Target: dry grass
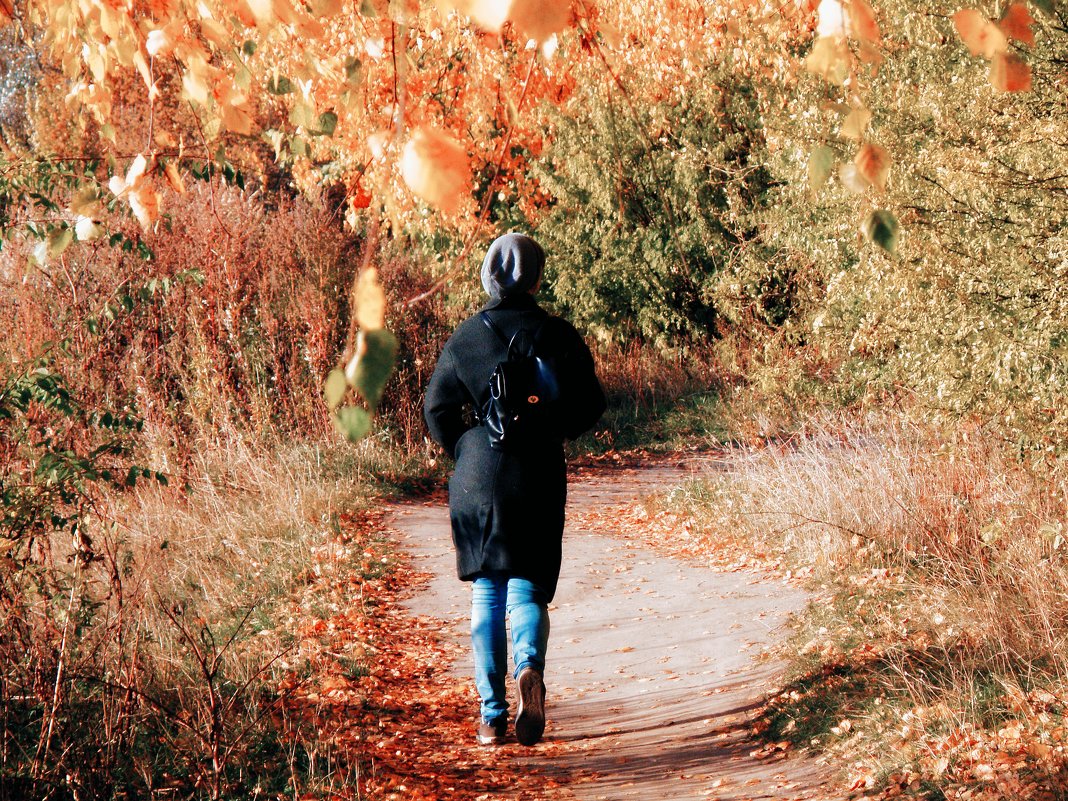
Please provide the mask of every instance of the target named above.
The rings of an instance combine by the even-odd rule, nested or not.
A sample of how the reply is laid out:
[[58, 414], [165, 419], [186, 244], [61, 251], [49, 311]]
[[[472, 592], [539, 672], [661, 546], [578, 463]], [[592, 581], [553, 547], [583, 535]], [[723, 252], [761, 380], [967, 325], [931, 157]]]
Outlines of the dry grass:
[[366, 554], [348, 553], [337, 519], [368, 504], [367, 463], [379, 469], [389, 460], [372, 442], [354, 448], [307, 445], [273, 457], [235, 444], [191, 460], [186, 487], [145, 484], [130, 494], [110, 497], [98, 512], [111, 524], [99, 526], [91, 556], [65, 533], [35, 545], [37, 555], [0, 579], [0, 627], [7, 633], [0, 647], [0, 718], [5, 769], [0, 774], [0, 797], [102, 797], [117, 792], [220, 798], [235, 793], [280, 794], [308, 764], [316, 745], [287, 738], [275, 691], [282, 677], [314, 673], [298, 633], [300, 621], [338, 612], [337, 600], [304, 593], [301, 587], [315, 578], [357, 574]]
[[731, 454], [723, 471], [677, 492], [668, 508], [682, 506], [693, 519], [692, 528], [704, 551], [766, 552], [809, 581], [819, 596], [799, 637], [796, 682], [770, 707], [771, 734], [835, 747], [837, 758], [852, 758], [861, 786], [916, 790], [976, 785], [979, 793], [1027, 793], [1050, 785], [1066, 761], [1063, 715], [1068, 709], [1068, 556], [1065, 539], [1067, 477], [1059, 465], [1030, 470], [974, 426], [946, 437], [930, 429], [879, 418], [859, 423], [827, 419], [787, 443]]

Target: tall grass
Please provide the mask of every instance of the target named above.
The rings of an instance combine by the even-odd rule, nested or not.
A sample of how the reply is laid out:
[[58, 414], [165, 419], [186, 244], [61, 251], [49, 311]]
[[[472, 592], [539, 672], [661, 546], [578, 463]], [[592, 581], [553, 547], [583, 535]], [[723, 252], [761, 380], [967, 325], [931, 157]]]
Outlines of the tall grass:
[[1007, 722], [1019, 718], [1041, 747], [1022, 755], [1022, 769], [1060, 770], [1049, 760], [1064, 759], [1063, 743], [1049, 744], [1064, 731], [1052, 723], [1068, 710], [1068, 546], [1066, 539], [1068, 478], [1062, 465], [1026, 466], [978, 426], [963, 426], [950, 436], [925, 426], [879, 417], [860, 422], [826, 418], [786, 443], [728, 454], [722, 469], [676, 492], [668, 503], [689, 513], [701, 552], [767, 553], [809, 580], [823, 600], [809, 610], [798, 644], [797, 682], [772, 706], [774, 734], [848, 743], [847, 753], [884, 778], [908, 765], [933, 785], [983, 781], [981, 774], [1006, 747], [997, 734]]
[[277, 690], [281, 678], [314, 674], [313, 657], [299, 634], [301, 623], [338, 612], [338, 598], [309, 595], [302, 588], [312, 580], [356, 576], [366, 555], [347, 540], [342, 519], [371, 503], [366, 465], [381, 467], [389, 457], [371, 442], [349, 449], [310, 444], [269, 456], [232, 442], [228, 447], [192, 457], [186, 486], [179, 488], [148, 484], [126, 495], [109, 497], [99, 513], [110, 524], [102, 528], [90, 556], [64, 533], [36, 545], [42, 555], [33, 565], [0, 577], [0, 749], [4, 755], [0, 794], [4, 798], [97, 798], [165, 793], [172, 797], [277, 796], [309, 783], [299, 773], [318, 744], [290, 736]]
[[[168, 217], [143, 241], [151, 255], [103, 243], [76, 244], [48, 265], [33, 265], [19, 243], [4, 244], [0, 264], [0, 323], [19, 334], [0, 345], [0, 394], [42, 363], [70, 393], [74, 409], [60, 413], [55, 394], [3, 409], [15, 417], [0, 419], [0, 485], [4, 503], [0, 542], [0, 798], [220, 797], [283, 794], [309, 784], [297, 775], [316, 762], [288, 728], [276, 690], [281, 675], [312, 675], [299, 624], [338, 600], [303, 591], [311, 579], [360, 569], [345, 532], [345, 516], [388, 491], [432, 484], [433, 458], [422, 437], [421, 390], [445, 331], [440, 303], [391, 310], [389, 324], [404, 334], [405, 346], [373, 438], [355, 447], [335, 442], [322, 396], [322, 378], [342, 357], [350, 322], [348, 302], [361, 244], [320, 204], [276, 198], [272, 204], [233, 185], [194, 183], [186, 195], [168, 197]], [[104, 414], [129, 417], [106, 481], [86, 457], [112, 436], [99, 422]], [[398, 297], [420, 277], [417, 269], [398, 258], [382, 259], [379, 271]], [[169, 482], [143, 481], [120, 492], [128, 462]], [[116, 215], [105, 222], [133, 244], [143, 236]], [[65, 479], [41, 467], [59, 454]]]

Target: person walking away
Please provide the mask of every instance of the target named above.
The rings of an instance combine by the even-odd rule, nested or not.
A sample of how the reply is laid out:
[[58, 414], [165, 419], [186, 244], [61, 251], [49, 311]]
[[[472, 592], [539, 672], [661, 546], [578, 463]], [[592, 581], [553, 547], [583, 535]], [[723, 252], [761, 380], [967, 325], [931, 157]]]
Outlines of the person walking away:
[[[561, 565], [567, 473], [562, 443], [592, 428], [607, 406], [588, 347], [570, 322], [545, 312], [533, 298], [540, 285], [546, 257], [541, 247], [528, 236], [511, 232], [492, 242], [481, 267], [481, 281], [490, 299], [481, 311], [461, 323], [444, 346], [427, 389], [423, 411], [432, 438], [456, 461], [449, 483], [449, 509], [459, 579], [472, 583], [471, 634], [475, 679], [481, 702], [477, 739], [484, 745], [504, 743], [508, 724], [506, 614], [510, 623], [514, 669], [518, 700], [514, 734], [522, 745], [533, 745], [541, 739], [545, 725], [543, 677], [549, 630], [547, 607], [555, 595]], [[553, 417], [537, 435], [506, 446], [494, 439], [494, 427], [485, 425], [490, 395], [490, 379], [499, 363], [508, 359], [509, 346], [520, 331], [519, 341], [534, 342], [534, 353], [552, 366], [560, 390]]]

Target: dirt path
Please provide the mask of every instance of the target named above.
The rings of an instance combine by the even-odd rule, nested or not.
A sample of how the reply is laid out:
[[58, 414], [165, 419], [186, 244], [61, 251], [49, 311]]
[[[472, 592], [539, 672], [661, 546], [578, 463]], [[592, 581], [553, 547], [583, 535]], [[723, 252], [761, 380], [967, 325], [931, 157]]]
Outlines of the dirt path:
[[[513, 761], [518, 771], [530, 765], [566, 778], [571, 792], [579, 799], [680, 801], [718, 799], [828, 799], [819, 769], [813, 763], [781, 754], [753, 756], [760, 746], [749, 738], [746, 723], [760, 699], [775, 683], [781, 666], [755, 658], [781, 635], [782, 623], [807, 600], [797, 588], [748, 573], [722, 572], [657, 554], [638, 540], [574, 528], [570, 522], [564, 538], [564, 566], [557, 596], [550, 610], [552, 628], [546, 674], [548, 717], [546, 744], [528, 750], [514, 744], [501, 748], [500, 759]], [[428, 587], [407, 603], [412, 612], [442, 620], [444, 629], [466, 647], [469, 586], [456, 580], [445, 506], [438, 504], [400, 506], [395, 523], [418, 568], [433, 575]], [[675, 484], [701, 466], [647, 468], [572, 482], [569, 489], [569, 522], [596, 508], [637, 499], [658, 488]], [[456, 679], [470, 687], [470, 660], [466, 655], [451, 668]]]

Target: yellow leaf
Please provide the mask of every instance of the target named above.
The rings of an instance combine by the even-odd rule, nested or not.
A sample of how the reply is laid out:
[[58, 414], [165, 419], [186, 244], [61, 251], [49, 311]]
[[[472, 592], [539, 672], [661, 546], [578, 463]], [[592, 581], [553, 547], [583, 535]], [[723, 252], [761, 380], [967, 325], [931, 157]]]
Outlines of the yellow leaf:
[[1001, 52], [994, 55], [991, 64], [989, 76], [990, 83], [1000, 92], [1029, 92], [1032, 87], [1032, 75], [1029, 65], [1020, 57], [1014, 54]]
[[857, 141], [862, 139], [870, 121], [872, 116], [871, 112], [864, 107], [852, 109], [846, 117], [842, 124], [839, 134], [842, 138], [850, 139]]
[[182, 78], [184, 92], [187, 98], [201, 105], [207, 105], [211, 92], [210, 68], [203, 59], [193, 58], [187, 64], [187, 69]]
[[386, 302], [385, 294], [378, 280], [376, 269], [372, 267], [365, 270], [358, 279], [355, 290], [355, 307], [357, 322], [361, 330], [371, 331], [382, 329], [384, 325]]
[[348, 387], [345, 371], [339, 369], [334, 369], [328, 375], [324, 383], [324, 393], [328, 408], [332, 411], [339, 405], [343, 399]]
[[[247, 6], [256, 24], [266, 26], [268, 26], [275, 21], [274, 3], [270, 0], [245, 0], [245, 3], [237, 3], [238, 7], [243, 4]], [[245, 22], [247, 18], [243, 18], [241, 22]]]
[[96, 221], [89, 217], [85, 216], [79, 216], [76, 222], [75, 229], [75, 233], [79, 241], [90, 241], [101, 238], [106, 232]]
[[846, 33], [846, 20], [844, 10], [840, 0], [820, 0], [817, 11], [817, 36], [822, 37], [844, 37]]
[[168, 162], [164, 169], [165, 176], [173, 190], [180, 194], [184, 194], [186, 190], [183, 180], [174, 162]]
[[881, 146], [869, 143], [862, 146], [855, 157], [854, 162], [858, 172], [864, 179], [881, 190], [885, 190], [885, 185], [891, 164], [890, 154]]
[[76, 216], [92, 217], [98, 213], [100, 208], [100, 194], [96, 187], [92, 185], [84, 185], [75, 192], [70, 204], [70, 210]]
[[343, 9], [343, 5], [342, 0], [312, 0], [311, 7], [314, 14], [321, 17], [333, 16], [339, 14]]
[[873, 9], [867, 0], [849, 0], [847, 7], [850, 24], [850, 33], [854, 38], [871, 43], [880, 43], [880, 32]]
[[207, 41], [218, 48], [226, 48], [230, 43], [232, 38], [225, 28], [217, 21], [209, 17], [200, 20], [200, 25], [201, 31]]
[[499, 32], [502, 26], [507, 19], [512, 5], [511, 0], [437, 0], [438, 7], [444, 12], [455, 10], [470, 17], [479, 27], [494, 33]]
[[866, 178], [860, 173], [854, 161], [840, 165], [839, 170], [839, 178], [844, 187], [849, 191], [855, 194], [862, 194], [870, 185]]
[[513, 0], [507, 18], [522, 35], [541, 44], [547, 42], [552, 36], [568, 27], [571, 17], [570, 3], [565, 0]]
[[142, 178], [129, 194], [129, 200], [133, 214], [144, 229], [149, 229], [158, 217], [160, 208], [160, 198], [150, 180], [146, 178]]
[[1030, 46], [1034, 45], [1034, 34], [1030, 27], [1034, 22], [1024, 2], [1014, 2], [1008, 8], [999, 23], [1000, 30], [1008, 37]]
[[144, 55], [138, 49], [133, 55], [133, 62], [145, 83], [146, 87], [151, 89], [153, 85], [152, 74], [147, 61]]
[[137, 183], [140, 178], [145, 175], [149, 168], [149, 162], [143, 154], [139, 154], [132, 162], [126, 174], [125, 181], [127, 185], [132, 186]]
[[149, 32], [146, 38], [146, 51], [151, 56], [166, 56], [173, 50], [174, 44], [172, 34], [165, 28], [160, 28]]
[[998, 27], [977, 10], [973, 9], [963, 9], [954, 14], [953, 19], [956, 29], [962, 40], [973, 55], [982, 55], [987, 58], [991, 58], [997, 53], [1006, 50], [1008, 45], [1006, 37]]
[[817, 39], [805, 62], [805, 66], [808, 71], [821, 76], [830, 82], [838, 85], [842, 85], [849, 73], [849, 52], [844, 39], [837, 37], [822, 37]]
[[428, 203], [437, 207], [448, 215], [458, 211], [469, 192], [471, 178], [468, 156], [463, 147], [451, 136], [439, 130], [424, 126], [415, 129], [402, 154], [400, 167], [403, 178], [413, 192]]
[[222, 122], [223, 126], [231, 132], [243, 135], [250, 135], [252, 131], [253, 123], [252, 117], [246, 109], [238, 105], [228, 104], [224, 104], [221, 108]]

